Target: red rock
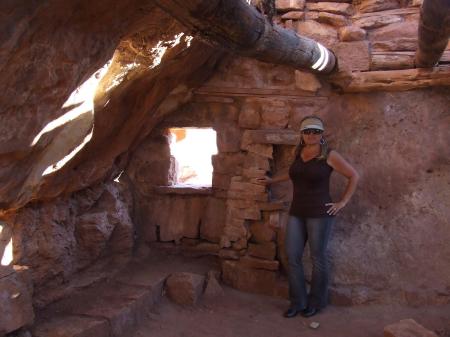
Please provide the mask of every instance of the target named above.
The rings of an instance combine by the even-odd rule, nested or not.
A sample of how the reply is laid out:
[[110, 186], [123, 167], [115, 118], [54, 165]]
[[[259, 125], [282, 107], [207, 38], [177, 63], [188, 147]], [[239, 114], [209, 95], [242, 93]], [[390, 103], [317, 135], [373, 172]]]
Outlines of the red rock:
[[307, 3], [306, 5], [307, 9], [311, 11], [326, 12], [343, 15], [350, 15], [353, 13], [353, 9], [351, 5], [351, 4], [346, 3], [326, 2], [319, 2], [315, 3]]
[[261, 128], [271, 128], [269, 129], [278, 128], [283, 128], [287, 126], [289, 113], [287, 107], [283, 106], [278, 107], [273, 104], [267, 104], [262, 106], [261, 117]]
[[256, 220], [260, 220], [261, 218], [261, 213], [259, 209], [257, 208], [243, 208], [245, 209], [237, 208], [233, 208], [229, 207], [227, 210], [227, 216], [229, 216], [234, 219], [239, 219]]
[[403, 22], [394, 23], [381, 28], [375, 29], [369, 33], [369, 37], [371, 41], [388, 41], [399, 37], [412, 39], [417, 37], [418, 26], [418, 22], [412, 21], [407, 21]]
[[413, 336], [418, 337], [437, 337], [436, 333], [427, 329], [412, 319], [405, 319], [395, 323], [388, 325], [384, 328], [384, 337], [409, 337]]
[[212, 185], [213, 188], [221, 189], [226, 190], [228, 189], [231, 181], [231, 175], [223, 174], [215, 172], [213, 172]]
[[398, 0], [362, 0], [359, 5], [358, 8], [359, 11], [365, 13], [370, 12], [374, 12], [392, 9], [399, 8], [400, 4]]
[[371, 70], [376, 70], [403, 69], [414, 68], [414, 56], [415, 56], [413, 52], [373, 52], [371, 60], [371, 67], [370, 65]]
[[339, 34], [340, 40], [345, 42], [356, 41], [360, 41], [365, 39], [366, 37], [366, 31], [356, 26], [346, 26], [348, 27], [343, 27], [339, 30]]
[[298, 27], [298, 34], [311, 38], [323, 44], [324, 46], [329, 47], [333, 45], [338, 39], [337, 35], [337, 31], [331, 26], [319, 23], [315, 21], [306, 21], [304, 22], [299, 22]]
[[219, 257], [223, 259], [226, 259], [239, 260], [241, 256], [241, 254], [237, 251], [233, 249], [229, 249], [225, 248], [219, 251]]
[[251, 240], [258, 243], [263, 243], [273, 241], [275, 238], [275, 232], [266, 222], [262, 221], [258, 221], [256, 222], [252, 222], [250, 226]]
[[282, 15], [281, 18], [284, 20], [301, 20], [304, 18], [305, 14], [304, 12], [296, 11], [291, 11]]
[[222, 262], [222, 278], [225, 283], [239, 290], [269, 295], [272, 295], [276, 280], [276, 273], [272, 271], [246, 268], [236, 261], [226, 260]]
[[201, 275], [190, 273], [174, 273], [169, 276], [166, 281], [166, 289], [168, 297], [173, 301], [178, 304], [185, 305], [195, 305], [202, 293], [205, 280], [205, 277]]
[[273, 242], [266, 242], [268, 243], [250, 244], [249, 243], [248, 250], [248, 254], [251, 256], [263, 259], [270, 260], [274, 260], [276, 255], [276, 244]]
[[32, 287], [31, 283], [26, 285], [26, 278], [21, 277], [17, 272], [14, 271], [10, 274], [1, 278], [0, 279], [0, 299], [1, 297], [0, 306], [0, 330], [1, 333], [8, 333], [17, 330], [21, 327], [31, 325], [34, 320], [34, 313], [32, 303], [32, 294], [30, 290]]
[[32, 332], [34, 337], [50, 337], [65, 336], [88, 337], [96, 336], [97, 337], [110, 337], [110, 329], [108, 321], [101, 318], [70, 316], [64, 316], [62, 317], [53, 317], [41, 324], [33, 328]]
[[204, 296], [207, 300], [216, 299], [224, 296], [224, 291], [220, 284], [219, 284], [218, 280], [214, 275], [213, 273], [209, 272], [207, 276], [205, 291], [204, 292]]
[[245, 158], [243, 167], [246, 168], [261, 169], [267, 171], [270, 169], [269, 159], [268, 158], [251, 153], [248, 153]]
[[279, 267], [279, 262], [277, 261], [251, 257], [249, 256], [244, 256], [239, 260], [239, 264], [244, 268], [259, 269], [273, 271], [277, 271]]
[[395, 38], [390, 40], [384, 41], [375, 41], [371, 43], [372, 50], [377, 51], [416, 51], [418, 43], [417, 38]]
[[342, 27], [347, 25], [348, 21], [346, 17], [342, 15], [334, 14], [326, 12], [319, 12], [317, 19], [318, 22], [328, 24], [337, 27]]
[[400, 22], [403, 21], [401, 17], [397, 15], [376, 15], [378, 16], [363, 17], [365, 18], [358, 19], [353, 22], [353, 24], [362, 28], [367, 29], [372, 29], [381, 27], [385, 26], [389, 24]]
[[226, 204], [224, 200], [216, 198], [209, 198], [206, 207], [200, 226], [200, 237], [212, 242], [219, 242], [225, 224], [226, 208]]
[[305, 0], [276, 0], [275, 3], [277, 11], [286, 11], [299, 10], [303, 10], [303, 9], [305, 5]]
[[266, 176], [266, 171], [261, 169], [245, 168], [247, 169], [243, 169], [242, 172], [243, 177], [250, 178], [261, 178], [265, 176]]
[[240, 153], [227, 153], [225, 154], [218, 154], [212, 156], [212, 163], [215, 173], [228, 174], [235, 174], [239, 172], [239, 167], [243, 165], [244, 155]]
[[293, 130], [285, 129], [281, 130], [275, 129], [267, 129], [265, 130], [248, 130], [244, 131], [243, 137], [248, 139], [249, 142], [256, 143], [268, 144], [291, 145], [297, 145], [300, 139], [299, 137], [299, 133]]
[[306, 91], [315, 92], [321, 88], [322, 86], [316, 75], [312, 74], [312, 73], [296, 70], [295, 73], [295, 83], [297, 88]]
[[231, 199], [237, 199], [261, 201], [267, 201], [268, 197], [268, 193], [254, 193], [245, 191], [235, 190], [237, 191], [233, 191], [229, 190], [227, 194], [227, 197]]
[[266, 157], [271, 159], [272, 157], [273, 152], [273, 148], [271, 145], [265, 144], [250, 144], [244, 148], [247, 151], [251, 153], [254, 153], [261, 156]]
[[217, 148], [220, 153], [233, 152], [240, 152], [240, 147], [242, 130], [236, 126], [230, 125], [223, 126], [217, 129]]
[[238, 124], [241, 128], [254, 129], [259, 127], [260, 125], [260, 119], [261, 121], [259, 105], [256, 104], [252, 102], [250, 103], [246, 103], [242, 108], [239, 115], [239, 120]]
[[339, 71], [365, 71], [369, 70], [370, 66], [370, 57], [369, 46], [368, 42], [362, 41], [355, 42], [342, 42], [335, 45], [333, 49], [339, 61], [338, 62]]
[[266, 186], [264, 185], [248, 183], [248, 182], [235, 181], [235, 182], [232, 181], [230, 185], [230, 190], [234, 190], [243, 191], [254, 193], [265, 193], [266, 190]]
[[98, 258], [105, 248], [114, 228], [113, 224], [109, 223], [107, 212], [103, 211], [104, 212], [85, 214], [80, 216], [75, 230], [75, 234], [80, 247], [90, 257]]

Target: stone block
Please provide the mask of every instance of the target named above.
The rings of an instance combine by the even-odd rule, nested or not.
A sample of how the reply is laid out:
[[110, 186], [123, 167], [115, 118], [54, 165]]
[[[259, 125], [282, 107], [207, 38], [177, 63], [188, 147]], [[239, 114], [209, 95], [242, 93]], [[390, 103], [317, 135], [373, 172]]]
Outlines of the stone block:
[[259, 208], [258, 204], [256, 201], [252, 200], [244, 200], [228, 199], [226, 203], [227, 205], [228, 206], [234, 208]]
[[276, 280], [276, 272], [258, 269], [246, 268], [237, 261], [226, 260], [222, 262], [222, 278], [225, 283], [239, 290], [255, 293], [270, 295], [272, 295]]
[[218, 172], [213, 172], [212, 185], [213, 188], [227, 190], [229, 187], [231, 180], [232, 175], [217, 173]]
[[332, 13], [335, 14], [344, 15], [348, 16], [353, 14], [353, 9], [352, 5], [347, 3], [327, 2], [319, 2], [315, 3], [307, 3], [306, 7], [309, 11], [326, 12]]
[[234, 190], [250, 192], [255, 193], [265, 193], [266, 189], [265, 185], [249, 183], [248, 182], [236, 181], [232, 181], [230, 185], [230, 190]]
[[54, 317], [33, 328], [32, 333], [33, 337], [58, 337], [62, 336], [66, 337], [90, 337], [94, 336], [99, 337], [107, 337], [111, 336], [108, 321], [105, 319], [99, 318], [72, 316], [62, 316], [60, 317]]
[[259, 209], [260, 208], [236, 208], [228, 207], [227, 212], [227, 216], [228, 216], [234, 219], [256, 220], [260, 220], [261, 218], [261, 213]]
[[268, 104], [262, 106], [261, 117], [261, 128], [271, 128], [269, 129], [278, 128], [282, 129], [285, 128], [288, 122], [289, 111], [286, 106], [278, 107], [273, 104]]
[[358, 10], [363, 13], [374, 12], [382, 11], [392, 9], [399, 8], [400, 4], [398, 0], [362, 0], [358, 6]]
[[327, 47], [331, 47], [338, 39], [337, 33], [336, 29], [331, 26], [314, 21], [310, 20], [311, 21], [298, 22], [298, 33], [303, 36], [308, 37], [317, 41], [321, 43]]
[[418, 22], [414, 21], [402, 21], [404, 22], [399, 22], [387, 25], [383, 27], [372, 30], [369, 34], [369, 39], [372, 41], [389, 41], [393, 39], [397, 39], [400, 37], [403, 39], [417, 39], [418, 26]]
[[390, 70], [403, 69], [414, 68], [414, 52], [373, 52], [371, 56], [371, 63], [370, 70]]
[[205, 212], [200, 225], [200, 237], [212, 242], [219, 242], [225, 225], [226, 217], [226, 204], [224, 200], [216, 198], [209, 198], [205, 210]]
[[214, 170], [214, 172], [224, 174], [236, 174], [240, 169], [243, 163], [244, 155], [240, 153], [227, 153], [223, 154], [212, 155], [212, 163]]
[[268, 199], [268, 193], [254, 193], [246, 191], [237, 190], [233, 191], [229, 190], [227, 193], [227, 197], [231, 199], [249, 200], [262, 201], [267, 201]]
[[248, 178], [261, 178], [266, 176], [267, 172], [267, 171], [260, 169], [249, 168], [247, 169], [243, 169], [242, 172], [243, 177]]
[[436, 333], [427, 329], [412, 319], [405, 319], [398, 322], [388, 325], [384, 329], [384, 337], [413, 337], [411, 336], [418, 337], [438, 337]]
[[245, 157], [243, 164], [243, 167], [246, 168], [261, 169], [266, 171], [270, 171], [270, 166], [269, 159], [266, 157], [261, 156], [253, 153], [248, 153]]
[[295, 84], [297, 88], [301, 90], [313, 92], [317, 92], [322, 86], [319, 80], [316, 75], [313, 74], [308, 72], [297, 70], [295, 70]]
[[274, 260], [268, 260], [247, 256], [243, 256], [239, 261], [240, 265], [245, 268], [258, 269], [273, 271], [277, 271], [279, 268], [279, 262]]
[[258, 104], [254, 102], [248, 102], [243, 105], [240, 112], [239, 116], [238, 125], [242, 128], [252, 129], [256, 129], [259, 128], [261, 122], [260, 109], [260, 108]]
[[276, 255], [276, 244], [273, 242], [268, 242], [264, 243], [254, 244], [249, 244], [248, 249], [248, 254], [251, 256], [263, 259], [270, 260], [274, 260]]
[[203, 291], [204, 281], [205, 283], [205, 277], [201, 275], [190, 273], [181, 272], [172, 274], [167, 278], [166, 283], [166, 289], [168, 297], [173, 301], [178, 304], [185, 305], [195, 305], [200, 297]]
[[342, 27], [339, 31], [339, 36], [340, 40], [345, 42], [356, 41], [360, 41], [365, 39], [367, 34], [365, 30], [357, 26], [348, 26], [346, 27]]
[[25, 326], [31, 325], [34, 320], [34, 313], [32, 305], [32, 295], [31, 291], [32, 287], [30, 279], [21, 276], [21, 272], [17, 272], [13, 270], [13, 271], [0, 279], [0, 334], [11, 332]]
[[244, 131], [243, 138], [247, 139], [249, 143], [273, 144], [286, 145], [297, 145], [300, 140], [299, 133], [293, 130], [285, 129], [281, 130], [277, 129], [266, 129], [264, 130], [248, 130]]
[[304, 9], [305, 4], [305, 0], [276, 0], [275, 3], [277, 11], [282, 12], [289, 11], [298, 10], [300, 11]]
[[337, 27], [342, 27], [347, 25], [348, 23], [348, 19], [344, 16], [342, 15], [325, 12], [319, 12], [317, 19], [318, 22], [328, 24]]
[[245, 219], [235, 218], [231, 218], [233, 219], [227, 219], [227, 223], [224, 229], [224, 230], [223, 234], [231, 241], [237, 241], [242, 238], [247, 238], [248, 233], [248, 229], [245, 225]]
[[240, 152], [240, 147], [242, 131], [241, 129], [234, 125], [221, 125], [221, 127], [217, 128], [217, 148], [220, 153], [233, 152]]
[[370, 69], [370, 60], [369, 43], [366, 41], [357, 41], [355, 42], [341, 42], [337, 44], [333, 47], [333, 50], [337, 56], [338, 62], [339, 71], [366, 71]]
[[395, 38], [385, 41], [375, 41], [371, 43], [372, 50], [375, 51], [416, 51], [418, 44], [418, 40], [416, 36], [412, 38]]
[[389, 24], [400, 22], [403, 21], [401, 17], [397, 15], [377, 15], [375, 16], [365, 17], [358, 19], [354, 21], [354, 25], [355, 25], [361, 28], [368, 29], [372, 29], [379, 28], [385, 26]]
[[305, 13], [300, 11], [291, 11], [282, 15], [281, 18], [284, 20], [303, 20], [305, 16]]
[[258, 221], [256, 222], [252, 222], [250, 225], [251, 241], [258, 243], [263, 243], [273, 241], [275, 238], [275, 232], [273, 228], [269, 227], [268, 223], [263, 221]]
[[238, 251], [231, 249], [224, 248], [219, 251], [219, 257], [223, 259], [239, 260], [241, 256], [239, 252], [240, 251]]
[[261, 156], [272, 159], [273, 157], [273, 149], [272, 145], [266, 144], [250, 144], [245, 147], [246, 152], [247, 151]]

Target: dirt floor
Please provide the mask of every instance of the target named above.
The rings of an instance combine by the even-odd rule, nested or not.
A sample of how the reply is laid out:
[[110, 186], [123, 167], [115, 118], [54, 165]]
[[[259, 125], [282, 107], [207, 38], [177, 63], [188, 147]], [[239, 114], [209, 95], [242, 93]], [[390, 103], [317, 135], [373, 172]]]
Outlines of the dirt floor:
[[[157, 308], [149, 315], [148, 320], [139, 329], [133, 337], [287, 337], [360, 337], [382, 337], [385, 326], [403, 319], [411, 318], [428, 329], [433, 330], [441, 337], [450, 337], [450, 305], [443, 306], [414, 308], [398, 306], [384, 306], [378, 305], [346, 307], [329, 306], [324, 311], [313, 317], [306, 319], [299, 316], [289, 319], [282, 317], [282, 312], [287, 308], [288, 302], [282, 299], [259, 295], [245, 293], [223, 286], [226, 296], [213, 300], [202, 300], [194, 307], [183, 307], [173, 303], [165, 297]], [[317, 322], [321, 325], [315, 330], [309, 327], [310, 322]], [[405, 337], [416, 337], [413, 335]]]

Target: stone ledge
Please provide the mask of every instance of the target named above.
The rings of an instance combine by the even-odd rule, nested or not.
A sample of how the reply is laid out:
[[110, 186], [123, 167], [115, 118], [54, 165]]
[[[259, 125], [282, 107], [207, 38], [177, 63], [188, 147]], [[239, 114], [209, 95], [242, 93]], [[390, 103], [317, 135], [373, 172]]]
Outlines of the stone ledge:
[[157, 186], [153, 188], [153, 191], [158, 194], [167, 194], [188, 195], [212, 195], [213, 193], [213, 188], [208, 186], [198, 186], [177, 185], [173, 186]]
[[300, 139], [300, 134], [294, 130], [284, 129], [268, 129], [264, 130], [245, 130], [243, 135], [243, 139], [246, 139], [249, 143], [254, 144], [267, 144], [290, 145], [297, 145]]
[[339, 73], [329, 78], [330, 82], [340, 88], [343, 92], [350, 93], [362, 92], [383, 91], [403, 91], [434, 86], [450, 86], [450, 66], [440, 66], [429, 69], [421, 68], [402, 70], [372, 71], [366, 72], [344, 73]]

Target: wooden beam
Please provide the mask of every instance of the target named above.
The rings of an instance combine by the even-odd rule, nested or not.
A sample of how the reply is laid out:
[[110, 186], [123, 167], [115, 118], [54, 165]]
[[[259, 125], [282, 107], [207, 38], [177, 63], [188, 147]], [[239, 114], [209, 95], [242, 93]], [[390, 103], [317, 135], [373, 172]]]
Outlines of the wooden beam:
[[416, 53], [415, 64], [418, 67], [432, 67], [436, 65], [441, 57], [447, 45], [450, 34], [450, 0], [424, 0], [421, 9], [421, 13], [419, 27], [419, 47]]
[[297, 69], [308, 70], [315, 73], [328, 74], [335, 70], [336, 61], [335, 54], [314, 40], [300, 36], [294, 32], [269, 23], [262, 14], [244, 0], [155, 0], [156, 4], [183, 24], [195, 34], [207, 42], [216, 46], [222, 47], [244, 56], [251, 57], [266, 62], [287, 65]]

